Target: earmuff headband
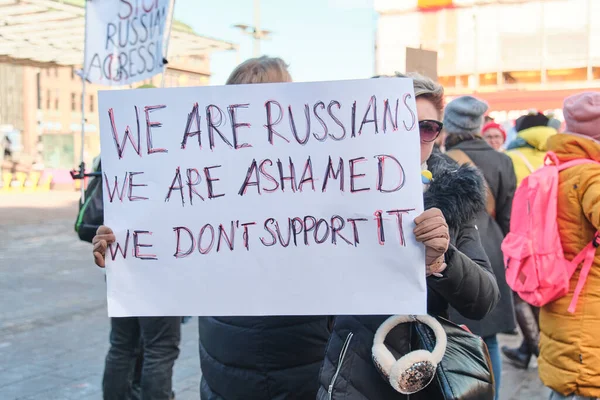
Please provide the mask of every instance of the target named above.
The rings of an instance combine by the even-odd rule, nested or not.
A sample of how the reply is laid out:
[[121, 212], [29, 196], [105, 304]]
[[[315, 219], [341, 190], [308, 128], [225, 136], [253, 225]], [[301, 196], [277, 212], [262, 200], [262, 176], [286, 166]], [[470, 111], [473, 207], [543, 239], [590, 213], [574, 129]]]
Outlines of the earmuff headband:
[[[428, 315], [420, 316], [399, 315], [389, 317], [378, 329], [374, 337], [372, 352], [374, 363], [383, 374], [388, 378], [391, 385], [396, 391], [406, 395], [415, 393], [423, 389], [433, 380], [437, 366], [441, 361], [446, 350], [447, 340], [446, 334], [440, 323], [434, 318]], [[433, 330], [436, 340], [434, 351], [418, 350], [409, 353], [397, 360], [385, 345], [385, 338], [397, 325], [417, 321], [429, 326]]]

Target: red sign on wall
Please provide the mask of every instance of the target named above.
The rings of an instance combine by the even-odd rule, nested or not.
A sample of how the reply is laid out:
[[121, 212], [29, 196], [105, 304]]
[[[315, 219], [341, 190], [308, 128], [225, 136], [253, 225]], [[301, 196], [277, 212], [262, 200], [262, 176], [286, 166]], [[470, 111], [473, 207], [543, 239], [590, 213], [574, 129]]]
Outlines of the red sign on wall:
[[451, 7], [453, 6], [453, 0], [418, 0], [418, 8], [423, 11], [427, 11], [431, 10], [436, 9]]

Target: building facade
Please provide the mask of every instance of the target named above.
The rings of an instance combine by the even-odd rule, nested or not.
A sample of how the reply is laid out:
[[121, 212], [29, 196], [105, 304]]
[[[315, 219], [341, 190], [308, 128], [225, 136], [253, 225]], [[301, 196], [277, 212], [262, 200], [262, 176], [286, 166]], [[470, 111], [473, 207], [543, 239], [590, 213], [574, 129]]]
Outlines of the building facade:
[[[7, 62], [2, 62], [0, 66], [0, 133], [8, 135], [11, 140], [15, 157], [21, 164], [29, 165], [35, 162], [43, 164], [44, 168], [66, 170], [71, 169], [79, 163], [81, 140], [82, 112], [82, 81], [76, 72], [80, 66], [41, 65], [33, 66]], [[207, 56], [180, 57], [170, 60], [164, 76], [158, 75], [151, 79], [132, 86], [134, 87], [150, 83], [160, 88], [164, 83], [164, 87], [197, 86], [208, 84], [210, 76], [210, 64]], [[111, 89], [87, 83], [85, 90], [85, 120], [84, 158], [87, 164], [100, 153], [99, 120], [97, 111], [98, 91]]]
[[600, 17], [600, 1], [586, 0], [375, 0], [375, 7], [379, 15], [376, 43], [376, 69], [378, 74], [388, 74], [397, 71], [404, 72], [406, 64], [406, 48], [419, 48], [436, 51], [438, 60], [437, 71], [439, 81], [443, 84], [449, 97], [473, 93], [490, 103], [490, 115], [500, 121], [511, 121], [533, 108], [555, 113], [561, 119], [562, 99], [569, 94], [587, 89], [600, 90], [600, 25], [592, 23]]

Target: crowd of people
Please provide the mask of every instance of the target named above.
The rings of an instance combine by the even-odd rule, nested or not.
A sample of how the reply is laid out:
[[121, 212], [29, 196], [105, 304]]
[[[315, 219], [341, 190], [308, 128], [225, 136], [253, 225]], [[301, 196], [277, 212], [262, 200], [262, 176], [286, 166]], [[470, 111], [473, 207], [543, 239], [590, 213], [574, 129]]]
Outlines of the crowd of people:
[[[429, 171], [434, 179], [424, 182], [425, 212], [415, 219], [415, 239], [425, 245], [429, 316], [465, 327], [465, 339], [481, 337], [487, 350], [490, 378], [477, 386], [460, 388], [464, 396], [445, 392], [444, 387], [453, 385], [450, 371], [447, 381], [429, 384], [440, 388], [424, 390], [429, 382], [417, 384], [414, 392], [401, 392], [391, 381], [392, 372], [378, 361], [388, 356], [376, 353], [374, 343], [387, 316], [324, 316], [198, 317], [201, 370], [200, 394], [203, 400], [264, 399], [392, 399], [413, 398], [444, 399], [449, 398], [494, 399], [501, 393], [502, 355], [519, 368], [527, 368], [533, 356], [538, 357], [540, 379], [552, 392], [551, 399], [600, 399], [600, 345], [595, 336], [600, 333], [600, 251], [596, 251], [575, 312], [567, 311], [581, 273], [573, 273], [569, 294], [536, 309], [508, 287], [502, 242], [511, 229], [513, 198], [522, 180], [545, 165], [546, 153], [551, 150], [555, 163], [583, 159], [593, 162], [562, 170], [559, 176], [557, 227], [567, 260], [573, 259], [590, 242], [597, 239], [600, 228], [600, 93], [582, 93], [565, 99], [564, 112], [566, 128], [561, 132], [556, 120], [536, 111], [520, 117], [515, 123], [517, 137], [508, 144], [504, 128], [487, 117], [488, 104], [470, 95], [457, 98], [445, 105], [443, 86], [415, 73], [407, 75], [413, 79], [421, 140], [420, 155], [423, 170]], [[173, 398], [171, 374], [179, 352], [181, 318], [165, 317], [111, 318], [110, 350], [106, 358], [103, 389], [105, 400], [131, 399], [164, 400]], [[286, 63], [277, 58], [261, 57], [244, 62], [234, 70], [226, 84], [292, 82]], [[385, 348], [397, 359], [416, 349], [414, 324], [401, 324], [385, 333]], [[106, 248], [116, 239], [109, 227], [101, 226], [92, 240], [96, 264], [104, 268]], [[518, 348], [499, 348], [497, 334], [515, 332], [518, 325], [524, 339]], [[399, 375], [413, 385], [425, 379], [422, 374], [425, 361], [417, 361]], [[460, 368], [477, 368], [468, 360]], [[438, 375], [446, 372], [438, 365]], [[452, 338], [448, 332], [448, 347]]]

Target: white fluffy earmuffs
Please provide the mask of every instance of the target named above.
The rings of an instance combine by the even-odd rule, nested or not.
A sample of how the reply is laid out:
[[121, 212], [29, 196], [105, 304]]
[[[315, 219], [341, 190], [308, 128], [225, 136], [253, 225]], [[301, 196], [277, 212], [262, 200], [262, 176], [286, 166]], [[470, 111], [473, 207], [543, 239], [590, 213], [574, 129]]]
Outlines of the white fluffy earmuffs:
[[[415, 393], [423, 389], [430, 384], [434, 377], [437, 366], [442, 359], [446, 349], [447, 341], [446, 334], [441, 324], [434, 318], [428, 315], [420, 316], [397, 315], [389, 317], [378, 329], [374, 337], [372, 352], [374, 362], [378, 369], [388, 378], [391, 385], [396, 391], [406, 395]], [[417, 350], [409, 353], [397, 360], [386, 346], [384, 342], [386, 337], [397, 325], [410, 322], [420, 322], [430, 327], [435, 334], [436, 344], [432, 352], [425, 350]]]

